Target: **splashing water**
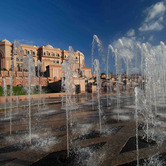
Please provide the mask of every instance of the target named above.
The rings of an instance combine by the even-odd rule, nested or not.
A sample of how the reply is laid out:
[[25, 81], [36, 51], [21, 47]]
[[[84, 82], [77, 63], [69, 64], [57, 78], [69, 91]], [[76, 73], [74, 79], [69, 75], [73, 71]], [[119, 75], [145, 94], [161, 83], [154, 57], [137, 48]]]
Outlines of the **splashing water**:
[[18, 111], [19, 103], [19, 98], [20, 97], [16, 96], [16, 105]]
[[164, 166], [166, 164], [162, 159], [161, 161], [160, 156], [157, 152], [157, 154], [155, 154], [151, 157], [145, 160], [145, 164], [144, 162], [143, 166], [148, 166], [146, 165], [151, 166]]
[[[38, 87], [39, 89], [38, 88], [39, 92], [38, 107], [38, 112], [40, 108], [39, 107], [41, 104], [42, 96], [41, 98], [42, 89], [41, 82], [41, 78], [40, 74], [42, 70], [42, 65], [40, 61], [40, 60], [37, 61], [37, 65], [38, 79]], [[44, 104], [44, 103], [43, 102], [43, 104]]]
[[75, 74], [74, 69], [72, 64], [75, 63], [74, 60], [73, 56], [74, 56], [73, 50], [72, 47], [69, 47], [69, 61], [65, 61], [62, 65], [62, 71], [64, 79], [62, 80], [62, 84], [63, 88], [65, 91], [65, 96], [66, 106], [65, 104], [66, 112], [66, 120], [67, 136], [67, 157], [69, 157], [69, 126], [72, 121], [71, 120], [71, 110], [73, 106], [72, 97], [73, 93], [74, 95], [75, 90], [75, 86], [73, 77]]
[[[92, 48], [92, 66], [91, 73], [94, 73], [93, 65], [94, 61], [93, 63], [94, 55], [94, 51], [95, 41], [97, 44], [98, 50], [98, 54], [104, 55], [101, 53], [103, 52], [102, 45], [102, 44], [97, 35], [93, 35]], [[93, 83], [92, 86], [92, 109], [94, 109], [93, 98]], [[93, 80], [93, 77], [92, 78]]]
[[3, 78], [3, 88], [4, 102], [4, 107], [5, 119], [7, 116], [6, 109], [7, 95], [7, 89], [6, 80], [7, 79]]
[[97, 94], [98, 104], [99, 118], [99, 124], [100, 134], [102, 132], [101, 117], [101, 112], [102, 114], [101, 109], [101, 105], [100, 101], [101, 91], [100, 92], [101, 87], [100, 72], [99, 60], [95, 59], [94, 62], [94, 75], [96, 76], [97, 86], [97, 90], [96, 88]]
[[13, 105], [13, 100], [12, 102], [13, 98], [13, 78], [12, 75], [9, 79], [10, 83], [10, 136], [12, 133], [12, 113], [13, 107], [12, 109]]
[[[109, 63], [109, 58], [110, 50], [112, 46], [110, 44], [108, 47], [107, 60], [107, 70], [106, 68], [107, 72], [106, 70], [107, 75], [106, 79], [108, 83], [109, 78], [108, 80], [108, 77]], [[108, 102], [109, 97], [109, 93], [108, 90], [109, 86], [107, 84], [107, 108], [109, 105], [109, 100]], [[112, 84], [110, 80], [110, 84], [109, 82], [110, 86], [110, 95], [111, 97], [111, 92], [112, 86], [111, 88]], [[111, 80], [111, 78], [109, 79]]]
[[136, 125], [136, 144], [137, 158], [137, 166], [139, 166], [139, 151], [138, 138], [138, 90], [139, 92], [138, 88], [135, 88], [135, 103], [136, 107], [135, 111]]
[[23, 65], [24, 63], [24, 67], [27, 71], [28, 69], [28, 82], [25, 88], [28, 94], [28, 100], [29, 116], [29, 141], [31, 145], [31, 137], [32, 133], [31, 128], [32, 128], [31, 123], [31, 95], [33, 90], [33, 86], [34, 86], [36, 82], [35, 73], [35, 69], [34, 60], [32, 55], [27, 55], [27, 56], [24, 60]]

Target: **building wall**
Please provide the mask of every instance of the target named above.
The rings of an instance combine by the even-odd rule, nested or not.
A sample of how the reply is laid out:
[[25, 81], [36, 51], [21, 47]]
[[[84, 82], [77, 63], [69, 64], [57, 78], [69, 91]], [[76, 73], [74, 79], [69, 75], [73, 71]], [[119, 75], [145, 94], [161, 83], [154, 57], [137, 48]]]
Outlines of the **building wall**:
[[[37, 67], [37, 61], [40, 60], [42, 64], [42, 71], [46, 73], [46, 77], [56, 78], [57, 79], [61, 79], [62, 75], [62, 63], [68, 60], [69, 54], [70, 53], [66, 50], [62, 50], [58, 48], [55, 48], [48, 44], [49, 45], [39, 47], [39, 46], [28, 45], [26, 44], [21, 44], [23, 51], [23, 57], [25, 58], [30, 53], [33, 57], [35, 66]], [[8, 71], [11, 70], [12, 64], [12, 54], [13, 44], [4, 38], [0, 43], [0, 62], [2, 62], [0, 67], [0, 71], [2, 68], [6, 68]], [[73, 58], [76, 62], [72, 66], [76, 73], [80, 68], [82, 71], [82, 75], [87, 78], [91, 77], [91, 69], [85, 67], [84, 58], [84, 54], [79, 51], [75, 51], [77, 52], [74, 52]], [[23, 59], [23, 58], [18, 58], [18, 57], [15, 53], [14, 58], [14, 71], [22, 71]], [[49, 75], [47, 75], [47, 69], [49, 69]]]

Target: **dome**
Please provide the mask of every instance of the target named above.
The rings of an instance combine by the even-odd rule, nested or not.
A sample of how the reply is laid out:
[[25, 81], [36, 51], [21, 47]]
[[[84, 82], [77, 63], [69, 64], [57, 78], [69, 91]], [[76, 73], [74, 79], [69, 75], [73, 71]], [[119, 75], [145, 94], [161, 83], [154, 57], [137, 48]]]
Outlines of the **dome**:
[[11, 42], [9, 42], [5, 37], [4, 39], [0, 41], [1, 42], [5, 43], [6, 44], [11, 44]]
[[49, 44], [48, 44], [44, 46], [47, 48], [52, 48], [54, 47]]

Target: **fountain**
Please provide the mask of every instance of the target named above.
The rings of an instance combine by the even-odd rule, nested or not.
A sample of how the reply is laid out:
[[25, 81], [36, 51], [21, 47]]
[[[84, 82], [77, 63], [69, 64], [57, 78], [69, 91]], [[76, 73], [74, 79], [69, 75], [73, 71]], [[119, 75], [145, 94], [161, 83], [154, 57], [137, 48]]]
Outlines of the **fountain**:
[[18, 111], [19, 105], [19, 98], [20, 97], [16, 96], [16, 105]]
[[101, 96], [101, 86], [100, 73], [100, 69], [99, 62], [96, 58], [94, 61], [94, 75], [96, 76], [97, 86], [96, 90], [97, 94], [98, 105], [99, 117], [99, 128], [101, 134], [102, 132], [102, 128], [101, 113], [102, 115], [101, 106], [100, 98]]
[[[110, 76], [110, 81], [109, 81], [109, 84], [110, 86], [107, 85], [107, 107], [109, 106], [109, 96], [111, 96], [111, 93], [112, 93], [112, 86], [113, 86], [112, 81]], [[107, 70], [106, 73], [107, 73], [107, 76], [106, 79], [108, 83], [109, 78], [108, 78], [108, 71], [109, 71], [109, 54], [110, 54], [110, 50], [112, 50], [112, 53], [114, 49], [113, 48], [111, 44], [108, 46], [108, 53], [107, 53], [107, 69], [106, 69]], [[109, 88], [110, 88], [110, 89]], [[109, 90], [108, 89], [109, 89]], [[110, 93], [109, 93], [110, 92]]]
[[7, 91], [6, 80], [7, 79], [3, 78], [3, 88], [4, 102], [4, 110], [5, 118], [7, 118], [6, 106], [7, 98]]
[[12, 114], [13, 104], [13, 100], [12, 102], [13, 98], [13, 76], [11, 76], [9, 80], [10, 80], [10, 111], [9, 115], [10, 119], [10, 136], [12, 133]]
[[[165, 118], [165, 113], [164, 113], [162, 108], [165, 108], [165, 74], [166, 74], [165, 70], [165, 66], [162, 62], [166, 60], [162, 57], [164, 57], [163, 50], [165, 50], [165, 46], [163, 42], [161, 42], [161, 44], [157, 46], [152, 46], [148, 43], [139, 44], [138, 47], [144, 60], [141, 64], [145, 63], [144, 71], [143, 71], [146, 85], [145, 86], [145, 91], [140, 89], [135, 89], [136, 95], [136, 111], [137, 109], [136, 118], [136, 123], [141, 122], [144, 133], [143, 136], [147, 143], [156, 142], [159, 147], [161, 147], [164, 141], [166, 136], [163, 130], [165, 127], [165, 121], [163, 121], [164, 116]], [[136, 130], [138, 136], [138, 124], [136, 124]], [[149, 158], [151, 159], [145, 161], [151, 162], [153, 158]], [[159, 134], [163, 132], [162, 136]], [[142, 69], [142, 64], [141, 67]], [[158, 112], [163, 112], [161, 113]]]
[[139, 151], [138, 138], [138, 92], [139, 94], [138, 90], [139, 92], [138, 88], [135, 88], [135, 103], [136, 107], [135, 112], [136, 126], [136, 144], [137, 158], [137, 166], [139, 166]]
[[[41, 81], [41, 74], [42, 66], [40, 60], [38, 60], [37, 63], [37, 68], [38, 82], [38, 89], [39, 93], [38, 106], [38, 110], [39, 112], [39, 107], [41, 104], [42, 95], [41, 97], [42, 90]], [[44, 101], [43, 103], [45, 103]]]
[[121, 66], [120, 57], [118, 55], [118, 50], [113, 48], [111, 45], [109, 46], [113, 53], [114, 53], [115, 59], [116, 74], [116, 80], [117, 78], [116, 82], [116, 86], [117, 100], [117, 106], [118, 118], [118, 122], [119, 120], [119, 111], [118, 111], [120, 108], [120, 86], [119, 88], [121, 81]]
[[[102, 46], [102, 44], [97, 35], [93, 35], [92, 48], [92, 67], [91, 72], [94, 73], [93, 69], [94, 71], [93, 66], [94, 53], [94, 49], [95, 43], [96, 41], [98, 49], [98, 53], [101, 57], [103, 51]], [[92, 85], [92, 109], [94, 109], [93, 93], [93, 82]], [[93, 80], [93, 75], [92, 78]]]
[[73, 55], [73, 50], [71, 46], [69, 48], [69, 61], [65, 61], [62, 65], [63, 77], [65, 79], [61, 80], [64, 82], [62, 82], [63, 88], [65, 92], [65, 102], [66, 118], [66, 124], [67, 132], [66, 130], [67, 136], [67, 157], [69, 157], [69, 128], [71, 124], [72, 126], [72, 119], [71, 110], [73, 109], [72, 106], [73, 108], [72, 95], [74, 94], [75, 90], [75, 86], [73, 78], [75, 72], [74, 72], [75, 70], [72, 65], [74, 62], [75, 64], [73, 56], [74, 54]]
[[31, 122], [31, 96], [33, 89], [33, 87], [31, 86], [35, 85], [36, 80], [35, 77], [35, 67], [33, 57], [32, 55], [26, 55], [28, 56], [24, 59], [23, 64], [24, 69], [28, 70], [28, 82], [25, 88], [27, 92], [28, 96], [28, 100], [29, 116], [29, 141], [31, 145], [32, 132], [31, 127], [32, 129]]
[[[76, 72], [73, 49], [69, 46], [69, 59], [63, 61], [62, 68], [63, 77], [62, 84], [65, 94], [62, 98], [62, 104], [56, 103], [48, 104], [48, 110], [46, 109], [44, 113], [39, 115], [39, 111], [43, 108], [42, 102], [41, 71], [41, 62], [37, 60], [37, 74], [35, 70], [35, 66], [32, 55], [27, 55], [23, 62], [23, 68], [28, 70], [28, 78], [24, 82], [28, 97], [28, 105], [24, 105], [24, 109], [20, 106], [26, 101], [20, 101], [17, 95], [15, 104], [13, 100], [13, 74], [10, 78], [10, 107], [8, 108], [6, 104], [7, 100], [7, 80], [3, 79], [4, 110], [3, 115], [7, 116], [7, 109], [9, 109], [9, 113], [10, 125], [7, 119], [0, 118], [1, 128], [0, 138], [2, 142], [0, 149], [0, 153], [6, 153], [8, 157], [14, 155], [20, 159], [23, 155], [27, 161], [32, 161], [31, 165], [37, 165], [39, 161], [55, 160], [53, 164], [69, 162], [69, 165], [123, 165], [127, 164], [131, 165], [152, 164], [156, 161], [159, 163], [161, 159], [160, 154], [164, 157], [166, 135], [165, 128], [166, 88], [165, 84], [166, 80], [165, 56], [166, 46], [162, 41], [158, 46], [153, 46], [148, 43], [142, 43], [138, 42], [134, 39], [122, 38], [111, 44], [108, 47], [106, 70], [106, 81], [108, 81], [106, 99], [102, 92], [102, 79], [100, 79], [101, 65], [99, 60], [94, 57], [94, 46], [96, 42], [98, 46], [98, 54], [102, 50], [100, 41], [96, 35], [94, 35], [92, 45], [92, 70], [95, 77], [96, 93], [92, 90], [92, 102], [88, 102], [88, 95], [80, 95], [80, 100], [74, 100], [75, 86]], [[116, 81], [108, 78], [110, 49], [115, 57], [116, 77]], [[38, 77], [38, 103], [33, 103], [32, 94], [36, 84], [36, 73]], [[121, 88], [124, 75], [128, 86], [125, 93]], [[95, 106], [93, 101], [96, 94], [97, 111], [94, 111]], [[28, 140], [31, 146], [27, 146], [26, 132], [28, 127]], [[112, 86], [116, 83], [116, 92], [113, 91]], [[7, 136], [9, 126], [11, 136]], [[143, 80], [145, 80], [145, 88], [143, 88]], [[133, 83], [133, 87], [129, 84], [129, 80]], [[28, 125], [27, 124], [27, 111], [28, 113]], [[16, 48], [12, 51], [16, 54]], [[41, 153], [38, 145], [40, 143]], [[134, 90], [135, 95], [131, 95]], [[107, 107], [103, 104], [107, 102]], [[100, 129], [100, 134], [96, 129]], [[42, 148], [46, 146], [47, 150]], [[60, 100], [60, 97], [55, 100]], [[110, 97], [111, 105], [109, 102]], [[4, 161], [7, 162], [5, 157]], [[128, 90], [130, 88], [132, 92]]]

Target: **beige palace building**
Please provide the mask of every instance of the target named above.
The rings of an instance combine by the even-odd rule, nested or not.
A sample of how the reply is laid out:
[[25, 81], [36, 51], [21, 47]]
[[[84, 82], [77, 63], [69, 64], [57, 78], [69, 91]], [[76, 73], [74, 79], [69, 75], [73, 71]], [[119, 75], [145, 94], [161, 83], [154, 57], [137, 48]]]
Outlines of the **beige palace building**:
[[[62, 50], [59, 48], [55, 48], [49, 44], [44, 46], [37, 46], [33, 45], [21, 44], [23, 51], [24, 55], [24, 59], [29, 53], [33, 56], [35, 65], [37, 68], [37, 61], [40, 60], [42, 64], [42, 70], [44, 74], [43, 78], [44, 77], [45, 77], [51, 82], [60, 80], [62, 76], [62, 63], [67, 60], [69, 56], [69, 52], [66, 50]], [[4, 39], [0, 41], [0, 65], [1, 77], [2, 75], [2, 71], [10, 71], [12, 66], [12, 56], [13, 44], [9, 41], [6, 39]], [[91, 68], [86, 68], [85, 65], [85, 58], [84, 54], [79, 51], [75, 51], [77, 52], [74, 52], [75, 66], [76, 71], [74, 72], [78, 72], [80, 69], [82, 72], [81, 77], [86, 79], [91, 77]], [[14, 55], [14, 71], [18, 72], [22, 71], [23, 59], [21, 59], [17, 58], [17, 55]]]

